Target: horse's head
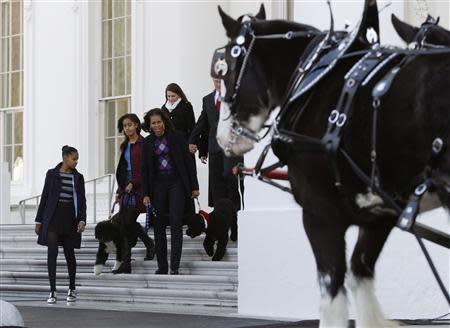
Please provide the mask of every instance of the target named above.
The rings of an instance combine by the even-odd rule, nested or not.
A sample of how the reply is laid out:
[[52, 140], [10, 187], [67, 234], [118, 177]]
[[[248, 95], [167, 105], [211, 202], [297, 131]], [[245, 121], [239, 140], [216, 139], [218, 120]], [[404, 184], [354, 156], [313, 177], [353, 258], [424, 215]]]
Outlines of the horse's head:
[[219, 12], [228, 37], [230, 41], [226, 46], [217, 50], [214, 55], [211, 70], [211, 75], [222, 80], [222, 98], [217, 136], [218, 142], [228, 156], [239, 156], [251, 150], [258, 139], [258, 133], [262, 128], [271, 111], [279, 105], [286, 90], [289, 80], [297, 65], [301, 55], [310, 41], [319, 32], [314, 27], [280, 20], [266, 21], [264, 8], [262, 5], [259, 13], [255, 16], [243, 15], [237, 21], [224, 13], [219, 5]]
[[394, 27], [396, 31], [403, 40], [414, 48], [422, 46], [442, 47], [442, 46], [446, 47], [450, 46], [450, 32], [438, 25], [439, 19], [435, 19], [429, 15], [425, 22], [419, 27], [412, 26], [400, 20], [393, 14], [391, 18]]

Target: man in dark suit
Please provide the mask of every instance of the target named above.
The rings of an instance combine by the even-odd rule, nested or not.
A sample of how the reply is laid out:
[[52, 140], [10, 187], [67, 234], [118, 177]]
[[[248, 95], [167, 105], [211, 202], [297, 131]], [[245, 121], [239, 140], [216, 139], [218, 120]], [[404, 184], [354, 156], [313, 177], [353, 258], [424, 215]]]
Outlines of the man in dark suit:
[[208, 203], [210, 207], [214, 207], [214, 203], [223, 198], [227, 198], [231, 200], [235, 206], [236, 215], [231, 228], [231, 234], [230, 239], [234, 241], [237, 240], [237, 212], [240, 208], [241, 200], [239, 190], [239, 182], [237, 177], [233, 175], [232, 168], [239, 163], [243, 163], [243, 157], [228, 158], [224, 154], [216, 139], [217, 129], [219, 119], [220, 107], [220, 88], [221, 80], [213, 79], [215, 90], [203, 98], [202, 112], [190, 136], [189, 147], [192, 154], [199, 150], [199, 157], [205, 165], [209, 154], [209, 177], [208, 186], [209, 192]]

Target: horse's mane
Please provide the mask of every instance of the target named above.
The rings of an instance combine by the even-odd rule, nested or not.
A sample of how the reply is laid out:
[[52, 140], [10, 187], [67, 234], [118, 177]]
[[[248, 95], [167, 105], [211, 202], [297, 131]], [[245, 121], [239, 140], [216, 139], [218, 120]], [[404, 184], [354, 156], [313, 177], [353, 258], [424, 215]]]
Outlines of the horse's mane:
[[278, 33], [285, 33], [289, 31], [311, 31], [318, 32], [318, 29], [310, 25], [284, 20], [256, 20], [252, 21], [251, 25], [254, 30], [256, 35], [264, 35]]

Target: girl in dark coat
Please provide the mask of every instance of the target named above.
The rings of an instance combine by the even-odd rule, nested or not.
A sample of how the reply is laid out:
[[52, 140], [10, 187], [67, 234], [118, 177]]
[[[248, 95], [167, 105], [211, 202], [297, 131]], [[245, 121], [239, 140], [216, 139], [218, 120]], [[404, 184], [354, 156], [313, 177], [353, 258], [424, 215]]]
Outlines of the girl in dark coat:
[[184, 138], [188, 142], [191, 133], [195, 125], [195, 118], [193, 108], [183, 91], [179, 85], [175, 83], [170, 83], [166, 88], [165, 92], [166, 102], [161, 109], [167, 113], [169, 117], [172, 122], [174, 127]]
[[[118, 188], [116, 196], [116, 201], [120, 204], [121, 210], [124, 206], [134, 208], [140, 213], [145, 213], [146, 210], [143, 204], [142, 196], [141, 177], [141, 163], [143, 142], [144, 138], [140, 135], [141, 127], [141, 122], [136, 114], [129, 113], [122, 116], [118, 121], [118, 129], [119, 133], [124, 133], [125, 139], [120, 147], [121, 154], [116, 173], [116, 177], [118, 184]], [[138, 222], [133, 224], [122, 225], [122, 263], [118, 269], [113, 271], [113, 273], [131, 273], [131, 250], [128, 243], [126, 230], [130, 229], [134, 229], [137, 236], [143, 242], [146, 247], [146, 253], [145, 260], [153, 260], [155, 250], [153, 241], [147, 234]]]
[[78, 151], [74, 148], [66, 145], [62, 149], [63, 162], [59, 163], [54, 169], [51, 169], [47, 172], [39, 206], [35, 221], [35, 231], [38, 236], [38, 244], [48, 246], [47, 262], [50, 285], [50, 293], [47, 303], [56, 303], [56, 261], [58, 253], [58, 246], [63, 246], [65, 256], [67, 263], [70, 283], [67, 298], [68, 303], [76, 300], [75, 286], [76, 262], [74, 248], [79, 249], [81, 244], [81, 233], [85, 230], [86, 220], [86, 209], [85, 186], [83, 175], [78, 172], [75, 168], [78, 163]]
[[158, 213], [154, 223], [155, 242], [158, 267], [156, 274], [168, 274], [167, 249], [166, 224], [162, 213], [169, 213], [169, 218], [171, 234], [171, 260], [170, 264], [171, 274], [178, 274], [181, 256], [183, 239], [182, 220], [186, 205], [188, 200], [199, 196], [199, 187], [193, 160], [189, 152], [188, 145], [184, 138], [174, 131], [170, 120], [165, 111], [158, 109], [151, 109], [144, 117], [145, 124], [151, 130], [151, 134], [144, 140], [142, 164], [142, 183], [145, 206], [149, 206], [151, 201]]

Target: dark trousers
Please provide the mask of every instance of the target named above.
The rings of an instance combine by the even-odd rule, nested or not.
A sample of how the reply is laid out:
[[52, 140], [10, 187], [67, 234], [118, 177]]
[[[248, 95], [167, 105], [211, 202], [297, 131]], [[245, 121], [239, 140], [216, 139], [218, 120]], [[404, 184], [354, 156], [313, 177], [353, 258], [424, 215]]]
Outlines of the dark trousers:
[[47, 236], [48, 244], [48, 249], [47, 262], [49, 279], [50, 283], [50, 287], [51, 291], [56, 291], [56, 272], [58, 249], [59, 240], [61, 240], [63, 245], [64, 253], [66, 259], [69, 275], [69, 282], [70, 280], [69, 288], [74, 290], [75, 288], [76, 264], [76, 260], [72, 241], [69, 235], [63, 235], [53, 231], [49, 231]]
[[244, 160], [242, 157], [234, 158], [228, 158], [221, 152], [209, 155], [209, 178], [210, 182], [209, 187], [212, 191], [212, 196], [213, 202], [215, 202], [222, 198], [226, 198], [231, 200], [235, 206], [236, 210], [240, 209], [240, 197], [238, 183], [238, 178], [232, 174], [232, 168]]
[[75, 290], [76, 260], [74, 250], [74, 244], [73, 235], [76, 228], [74, 224], [75, 216], [75, 210], [72, 202], [58, 202], [55, 212], [48, 227], [47, 238], [48, 245], [47, 264], [51, 291], [56, 291], [56, 272], [58, 249], [59, 244], [62, 243], [63, 249], [67, 264], [69, 275], [69, 288]]
[[185, 207], [185, 202], [186, 196], [181, 179], [174, 174], [169, 176], [158, 176], [154, 185], [154, 193], [152, 201], [158, 212], [158, 216], [155, 220], [154, 225], [155, 247], [158, 265], [158, 268], [164, 271], [168, 269], [167, 254], [167, 243], [166, 228], [167, 222], [161, 213], [168, 213], [171, 235], [171, 249], [170, 266], [171, 270], [178, 270], [179, 268], [182, 251], [183, 234], [182, 225], [182, 220]]

